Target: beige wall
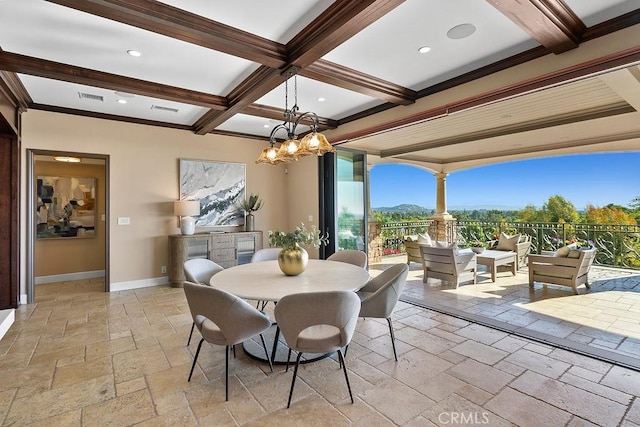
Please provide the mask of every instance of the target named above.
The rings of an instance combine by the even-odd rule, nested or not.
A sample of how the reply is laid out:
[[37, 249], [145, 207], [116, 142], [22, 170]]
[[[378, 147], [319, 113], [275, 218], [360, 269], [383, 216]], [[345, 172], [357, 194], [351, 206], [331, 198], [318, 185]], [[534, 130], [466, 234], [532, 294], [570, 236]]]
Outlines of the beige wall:
[[[317, 224], [317, 160], [310, 158], [301, 159], [297, 164], [273, 166], [255, 165], [254, 161], [267, 142], [215, 135], [200, 136], [186, 131], [39, 111], [30, 110], [23, 114], [22, 181], [21, 197], [22, 217], [25, 218], [25, 158], [27, 149], [57, 150], [108, 155], [110, 160], [110, 244], [110, 271], [112, 284], [138, 281], [160, 277], [160, 267], [167, 264], [167, 235], [177, 231], [178, 221], [172, 214], [172, 203], [179, 197], [178, 162], [180, 158], [238, 162], [247, 164], [247, 191], [259, 194], [264, 199], [265, 207], [256, 213], [256, 229], [265, 231], [265, 246], [267, 230], [276, 228], [286, 229], [313, 214]], [[23, 275], [20, 294], [25, 294], [24, 274], [26, 261], [24, 252], [21, 258]], [[131, 223], [127, 226], [117, 225], [117, 217], [129, 217]], [[22, 247], [24, 251], [26, 232], [22, 230]]]
[[96, 178], [95, 237], [87, 238], [36, 239], [34, 247], [34, 273], [36, 277], [79, 272], [105, 270], [105, 223], [99, 220], [105, 212], [105, 165], [64, 163], [47, 161], [35, 161], [35, 176], [67, 176]]

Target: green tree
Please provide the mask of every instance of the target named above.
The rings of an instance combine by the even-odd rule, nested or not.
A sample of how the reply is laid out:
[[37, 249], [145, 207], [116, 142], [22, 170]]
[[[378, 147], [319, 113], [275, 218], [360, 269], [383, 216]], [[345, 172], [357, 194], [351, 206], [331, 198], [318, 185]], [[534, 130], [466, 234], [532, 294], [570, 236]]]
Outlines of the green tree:
[[549, 198], [547, 202], [543, 205], [542, 210], [544, 214], [546, 222], [556, 222], [575, 223], [580, 220], [580, 216], [573, 204], [559, 195], [554, 195]]
[[517, 218], [522, 222], [542, 222], [541, 213], [537, 210], [535, 206], [530, 204], [530, 205], [525, 206], [525, 208], [517, 212]]

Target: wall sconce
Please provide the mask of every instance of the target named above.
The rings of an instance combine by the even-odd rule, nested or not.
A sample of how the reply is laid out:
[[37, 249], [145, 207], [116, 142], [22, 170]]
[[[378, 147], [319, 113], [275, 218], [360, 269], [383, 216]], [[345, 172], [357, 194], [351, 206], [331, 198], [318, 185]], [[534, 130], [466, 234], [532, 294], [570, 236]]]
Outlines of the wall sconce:
[[200, 200], [182, 200], [180, 201], [174, 201], [174, 215], [181, 217], [180, 224], [181, 222], [181, 231], [183, 235], [193, 235], [195, 231], [195, 219], [191, 216], [200, 215]]

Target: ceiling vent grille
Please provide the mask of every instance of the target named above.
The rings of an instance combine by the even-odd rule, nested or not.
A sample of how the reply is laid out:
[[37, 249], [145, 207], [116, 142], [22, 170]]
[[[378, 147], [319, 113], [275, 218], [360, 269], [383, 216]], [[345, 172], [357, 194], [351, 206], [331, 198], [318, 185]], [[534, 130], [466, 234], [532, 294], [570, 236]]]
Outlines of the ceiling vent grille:
[[95, 101], [104, 102], [104, 97], [99, 95], [92, 94], [80, 92], [78, 92], [79, 97], [82, 99], [86, 99]]
[[151, 108], [153, 110], [157, 110], [161, 111], [177, 113], [179, 110], [180, 109], [167, 107], [156, 105], [152, 105]]

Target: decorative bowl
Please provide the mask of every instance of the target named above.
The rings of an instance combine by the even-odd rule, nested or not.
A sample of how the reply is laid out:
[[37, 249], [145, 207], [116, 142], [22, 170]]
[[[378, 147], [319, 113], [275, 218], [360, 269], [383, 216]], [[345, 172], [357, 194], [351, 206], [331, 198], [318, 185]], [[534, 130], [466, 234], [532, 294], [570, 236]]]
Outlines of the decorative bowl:
[[480, 254], [485, 251], [485, 248], [483, 247], [471, 247], [471, 251], [477, 254]]

